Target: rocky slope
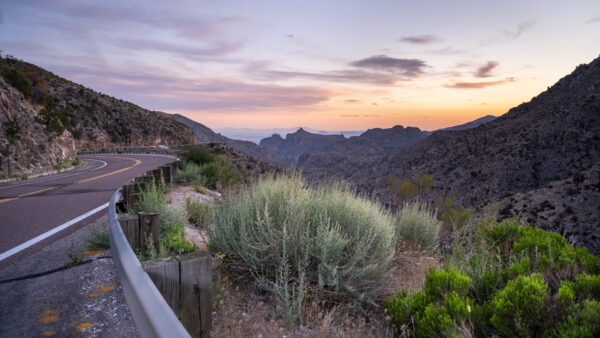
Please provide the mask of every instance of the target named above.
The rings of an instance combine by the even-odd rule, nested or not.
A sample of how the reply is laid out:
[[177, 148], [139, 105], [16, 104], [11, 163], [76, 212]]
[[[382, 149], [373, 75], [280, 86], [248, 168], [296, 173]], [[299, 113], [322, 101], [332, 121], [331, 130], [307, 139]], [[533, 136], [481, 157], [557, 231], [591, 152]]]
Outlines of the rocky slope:
[[216, 133], [202, 124], [192, 120], [179, 114], [174, 114], [160, 113], [165, 116], [184, 124], [191, 129], [197, 141], [201, 143], [212, 142], [219, 142], [228, 146], [241, 153], [256, 159], [257, 160], [275, 165], [284, 168], [289, 167], [291, 163], [275, 153], [250, 141], [235, 140]]
[[287, 134], [285, 139], [278, 134], [275, 134], [270, 137], [261, 140], [260, 145], [278, 154], [284, 158], [296, 164], [301, 155], [308, 152], [321, 150], [334, 143], [345, 140], [344, 135], [326, 135], [311, 133], [301, 128], [294, 133]]
[[[328, 172], [343, 176], [357, 185], [360, 190], [372, 193], [383, 201], [388, 201], [387, 180], [391, 174], [402, 178], [413, 178], [421, 174], [430, 174], [436, 178], [435, 190], [444, 195], [454, 195], [459, 203], [468, 206], [480, 206], [489, 201], [496, 201], [506, 194], [533, 192], [548, 193], [541, 188], [553, 182], [560, 182], [579, 175], [595, 175], [591, 168], [600, 162], [600, 58], [586, 65], [579, 65], [573, 73], [563, 78], [546, 91], [491, 122], [470, 130], [437, 132], [411, 147], [359, 168], [331, 167]], [[572, 201], [571, 209], [591, 211], [592, 215], [583, 223], [581, 217], [577, 223], [578, 228], [593, 227], [597, 233], [600, 227], [599, 205], [590, 205], [582, 197], [582, 201]], [[590, 193], [600, 194], [600, 188], [590, 183]], [[562, 221], [558, 219], [559, 225], [552, 224], [552, 229], [558, 229]], [[532, 218], [532, 224], [540, 221]], [[584, 241], [581, 234], [578, 240]]]
[[77, 148], [96, 148], [132, 146], [175, 145], [195, 143], [191, 130], [184, 125], [163, 116], [130, 103], [95, 91], [62, 78], [32, 64], [11, 58], [2, 58], [0, 62], [0, 70], [3, 77], [14, 87], [18, 89], [35, 110], [47, 113], [37, 117], [47, 128], [48, 133], [60, 134], [64, 129], [71, 134]]
[[397, 125], [392, 128], [384, 129], [378, 128], [370, 129], [359, 136], [355, 136], [332, 144], [320, 151], [308, 152], [301, 155], [298, 161], [298, 167], [302, 168], [305, 173], [311, 176], [325, 176], [333, 164], [337, 167], [354, 168], [376, 160], [391, 153], [409, 147], [428, 136], [418, 128], [401, 126]]
[[61, 161], [70, 162], [75, 158], [76, 153], [74, 141], [70, 132], [66, 131], [59, 136], [49, 139], [45, 126], [36, 119], [42, 106], [32, 104], [16, 89], [0, 77], [0, 175], [7, 173], [8, 148], [9, 144], [6, 125], [7, 121], [18, 121], [19, 129], [14, 145], [11, 145], [11, 165], [13, 173], [26, 173], [39, 172], [52, 167]]
[[482, 124], [490, 122], [496, 119], [498, 117], [491, 115], [487, 115], [472, 121], [459, 125], [440, 129], [437, 131], [454, 131], [470, 129], [475, 128]]

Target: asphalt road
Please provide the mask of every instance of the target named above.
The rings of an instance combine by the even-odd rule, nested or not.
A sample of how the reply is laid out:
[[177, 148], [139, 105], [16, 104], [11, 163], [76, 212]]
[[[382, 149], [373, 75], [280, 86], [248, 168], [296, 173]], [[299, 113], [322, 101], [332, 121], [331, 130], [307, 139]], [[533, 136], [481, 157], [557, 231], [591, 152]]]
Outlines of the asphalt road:
[[131, 179], [159, 166], [173, 161], [174, 158], [161, 155], [121, 154], [109, 155], [85, 155], [80, 157], [84, 162], [83, 166], [74, 170], [55, 175], [0, 185], [0, 267], [10, 261], [39, 249], [48, 244], [72, 233], [106, 213], [107, 209], [102, 209], [30, 247], [8, 257], [9, 253], [14, 252], [16, 247], [106, 204], [115, 190]]

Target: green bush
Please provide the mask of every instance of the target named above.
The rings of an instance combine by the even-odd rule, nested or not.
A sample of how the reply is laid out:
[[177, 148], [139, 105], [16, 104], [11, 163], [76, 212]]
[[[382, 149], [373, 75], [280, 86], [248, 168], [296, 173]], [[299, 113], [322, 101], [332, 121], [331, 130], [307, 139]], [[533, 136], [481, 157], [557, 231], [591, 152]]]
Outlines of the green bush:
[[403, 207], [398, 213], [396, 217], [396, 234], [398, 239], [410, 245], [425, 249], [430, 249], [435, 245], [438, 235], [440, 224], [434, 212], [425, 206], [417, 202], [405, 203]]
[[51, 137], [57, 136], [61, 136], [65, 129], [67, 122], [65, 115], [58, 109], [54, 100], [49, 94], [46, 98], [44, 108], [41, 110], [36, 118], [38, 122], [44, 124], [47, 130]]
[[200, 171], [205, 179], [205, 186], [211, 189], [217, 189], [230, 186], [238, 182], [240, 176], [236, 173], [234, 165], [228, 157], [224, 155], [219, 155], [215, 157], [213, 162], [203, 164]]
[[563, 310], [567, 310], [573, 304], [575, 300], [575, 296], [574, 283], [567, 281], [562, 281], [558, 293], [558, 299], [561, 306]]
[[21, 92], [24, 96], [27, 99], [31, 98], [33, 94], [33, 89], [30, 82], [21, 72], [14, 68], [9, 68], [4, 71], [3, 75], [9, 84]]
[[195, 163], [191, 162], [186, 162], [180, 169], [176, 171], [174, 177], [174, 181], [179, 184], [187, 185], [191, 184], [195, 182], [203, 182], [202, 171], [201, 166]]
[[556, 328], [550, 329], [544, 333], [544, 337], [552, 337], [587, 338], [591, 338], [600, 336], [600, 303], [593, 300], [585, 300], [582, 305], [575, 305], [572, 309], [572, 314], [563, 322], [559, 324]]
[[541, 274], [536, 273], [529, 276], [519, 276], [514, 280], [509, 281], [504, 289], [498, 292], [491, 302], [491, 306], [494, 314], [490, 319], [490, 324], [504, 336], [519, 336], [521, 337], [534, 335], [540, 324], [544, 322], [544, 312], [545, 304], [549, 298], [548, 287], [545, 283]]
[[391, 299], [384, 301], [383, 305], [390, 315], [393, 322], [399, 327], [404, 327], [418, 337], [454, 336], [459, 334], [459, 328], [468, 330], [471, 313], [474, 303], [467, 295], [471, 282], [470, 278], [460, 274], [456, 269], [448, 269], [442, 270], [432, 269], [427, 273], [425, 284], [422, 291], [409, 295], [404, 291], [397, 294]]
[[320, 300], [343, 301], [355, 309], [366, 303], [374, 304], [385, 281], [385, 275], [393, 254], [394, 244], [394, 226], [392, 217], [382, 209], [380, 205], [354, 193], [343, 184], [324, 185], [315, 191], [306, 187], [298, 174], [276, 178], [265, 178], [249, 187], [241, 188], [239, 192], [225, 194], [215, 213], [214, 226], [209, 228], [210, 249], [226, 253], [231, 258], [243, 262], [260, 284], [273, 294], [283, 308], [285, 314], [301, 318], [300, 303], [307, 286], [311, 288]]
[[186, 209], [188, 216], [189, 220], [193, 225], [202, 227], [210, 221], [211, 214], [210, 210], [210, 206], [206, 203], [201, 202], [196, 200], [192, 200], [188, 197], [186, 200]]
[[77, 157], [72, 161], [71, 165], [74, 166], [80, 166], [82, 163], [81, 159], [78, 157]]
[[582, 299], [591, 298], [600, 301], [600, 275], [589, 275], [585, 273], [577, 276], [574, 288], [575, 292], [578, 298]]
[[214, 161], [214, 156], [209, 149], [202, 145], [193, 145], [191, 146], [187, 146], [184, 151], [180, 153], [181, 158], [187, 162], [190, 162], [198, 165], [202, 165]]
[[168, 227], [166, 235], [163, 240], [165, 248], [171, 252], [177, 254], [181, 254], [194, 251], [194, 245], [190, 243], [185, 240], [185, 233], [184, 226], [180, 224], [173, 224]]
[[140, 212], [160, 212], [160, 229], [161, 235], [164, 236], [171, 225], [188, 225], [184, 211], [172, 206], [168, 205], [165, 198], [165, 195], [167, 191], [165, 185], [158, 185], [151, 183], [146, 185], [146, 190], [141, 192], [139, 204], [135, 208], [127, 210], [133, 214]]

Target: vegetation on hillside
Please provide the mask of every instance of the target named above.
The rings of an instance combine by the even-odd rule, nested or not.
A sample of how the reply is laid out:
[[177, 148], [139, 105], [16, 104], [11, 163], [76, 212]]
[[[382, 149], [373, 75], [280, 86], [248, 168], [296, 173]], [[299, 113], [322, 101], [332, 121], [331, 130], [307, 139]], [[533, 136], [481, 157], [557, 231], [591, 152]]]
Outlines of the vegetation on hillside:
[[441, 270], [431, 270], [421, 291], [411, 294], [403, 291], [383, 303], [402, 335], [427, 337], [434, 336], [479, 336], [484, 337], [498, 335], [506, 337], [561, 336], [595, 337], [600, 333], [600, 260], [586, 249], [573, 247], [560, 235], [539, 229], [521, 225], [511, 219], [500, 223], [492, 220], [486, 220], [479, 223], [475, 232], [455, 241], [452, 251], [445, 255], [445, 268]]

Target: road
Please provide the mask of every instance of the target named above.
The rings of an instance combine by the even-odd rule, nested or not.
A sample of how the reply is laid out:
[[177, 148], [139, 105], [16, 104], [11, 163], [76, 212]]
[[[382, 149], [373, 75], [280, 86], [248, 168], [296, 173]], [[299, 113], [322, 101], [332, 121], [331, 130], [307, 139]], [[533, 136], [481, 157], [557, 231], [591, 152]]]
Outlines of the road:
[[162, 155], [120, 154], [89, 155], [79, 156], [85, 162], [80, 168], [55, 175], [0, 185], [0, 266], [14, 259], [35, 251], [52, 242], [73, 232], [106, 213], [108, 202], [114, 191], [129, 180], [161, 165], [172, 162], [175, 158]]

